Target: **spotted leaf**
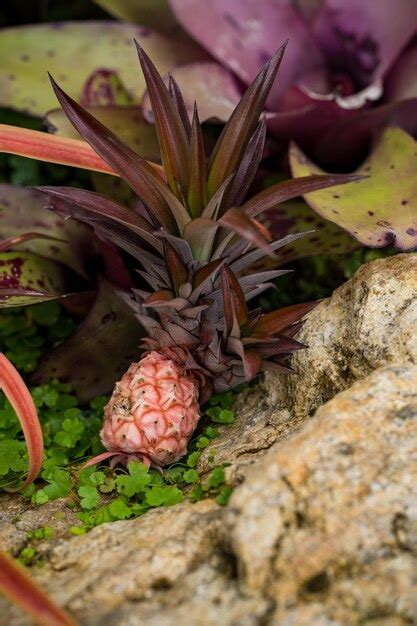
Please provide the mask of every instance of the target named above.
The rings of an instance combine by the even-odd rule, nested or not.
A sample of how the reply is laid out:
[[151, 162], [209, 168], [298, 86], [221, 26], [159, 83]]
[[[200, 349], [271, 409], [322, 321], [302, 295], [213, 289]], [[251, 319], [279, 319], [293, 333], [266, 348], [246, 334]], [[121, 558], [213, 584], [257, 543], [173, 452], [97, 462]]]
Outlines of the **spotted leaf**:
[[[368, 158], [357, 171], [358, 174], [367, 175], [367, 179], [351, 183], [345, 186], [337, 186], [305, 195], [305, 199], [320, 216], [333, 222], [344, 229], [364, 245], [371, 247], [384, 247], [392, 242], [396, 248], [406, 251], [417, 248], [417, 164], [416, 141], [400, 128], [388, 127], [381, 135]], [[297, 177], [309, 174], [320, 174], [324, 172], [310, 161], [294, 143], [290, 150], [290, 159], [293, 176]]]
[[0, 77], [0, 105], [10, 107], [39, 116], [57, 105], [48, 83], [47, 71], [54, 75], [63, 87], [76, 99], [80, 101], [87, 80], [99, 69], [109, 69], [115, 71], [124, 87], [137, 103], [145, 90], [145, 83], [142, 75], [137, 69], [133, 39], [135, 37], [152, 57], [162, 75], [178, 65], [197, 60], [202, 55], [191, 41], [176, 40], [174, 45], [171, 37], [163, 35], [142, 26], [108, 21], [66, 22], [7, 28], [0, 32], [0, 55], [2, 62], [2, 71]]

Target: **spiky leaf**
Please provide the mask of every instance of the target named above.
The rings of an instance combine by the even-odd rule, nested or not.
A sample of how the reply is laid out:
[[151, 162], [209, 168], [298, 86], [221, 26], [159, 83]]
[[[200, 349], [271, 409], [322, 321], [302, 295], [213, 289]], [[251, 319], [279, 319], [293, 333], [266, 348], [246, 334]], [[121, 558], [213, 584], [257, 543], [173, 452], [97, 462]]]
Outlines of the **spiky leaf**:
[[[148, 124], [143, 118], [140, 108], [136, 106], [107, 106], [105, 107], [87, 107], [88, 111], [102, 123], [118, 136], [126, 144], [148, 160], [156, 162], [160, 161], [160, 152], [154, 125]], [[50, 132], [61, 136], [80, 139], [80, 135], [74, 128], [63, 111], [60, 109], [49, 111], [46, 117], [46, 123]]]

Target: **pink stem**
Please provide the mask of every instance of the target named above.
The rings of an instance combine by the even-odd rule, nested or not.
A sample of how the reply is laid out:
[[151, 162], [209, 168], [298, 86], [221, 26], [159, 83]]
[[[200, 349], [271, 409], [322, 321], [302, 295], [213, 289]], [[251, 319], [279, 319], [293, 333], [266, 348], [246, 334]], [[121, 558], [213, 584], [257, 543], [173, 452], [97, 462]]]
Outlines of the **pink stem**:
[[39, 624], [43, 626], [77, 626], [75, 621], [62, 609], [56, 605], [38, 585], [32, 580], [23, 567], [16, 562], [5, 553], [0, 552], [0, 590], [13, 602], [17, 604], [23, 609]]
[[41, 469], [44, 451], [43, 436], [35, 405], [28, 389], [25, 383], [18, 372], [2, 352], [0, 355], [0, 387], [13, 407], [21, 424], [28, 450], [29, 464], [29, 468], [27, 477], [23, 484], [15, 489], [8, 489], [8, 491], [16, 491], [29, 485], [35, 480]]

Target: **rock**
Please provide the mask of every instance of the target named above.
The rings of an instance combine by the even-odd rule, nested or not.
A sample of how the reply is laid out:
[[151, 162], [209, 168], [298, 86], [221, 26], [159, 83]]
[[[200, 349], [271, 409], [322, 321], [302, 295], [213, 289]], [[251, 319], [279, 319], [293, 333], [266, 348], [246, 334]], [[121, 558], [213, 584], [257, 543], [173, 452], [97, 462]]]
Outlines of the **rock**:
[[417, 623], [417, 444], [417, 366], [392, 366], [379, 369], [321, 407], [301, 431], [284, 442], [276, 443], [258, 464], [251, 469], [244, 483], [233, 494], [227, 513], [225, 537], [237, 559], [241, 583], [247, 592], [260, 594], [272, 600], [278, 608], [270, 623], [279, 626], [293, 624], [298, 626], [358, 624], [374, 615], [399, 617], [406, 623]]
[[[48, 552], [48, 565], [33, 572], [38, 580], [60, 604], [64, 604], [84, 625], [129, 626], [143, 625], [174, 626], [183, 623], [212, 626], [237, 624], [255, 626], [270, 606], [267, 600], [240, 597], [234, 570], [234, 561], [219, 545], [219, 532], [224, 509], [207, 499], [196, 504], [185, 503], [175, 507], [151, 511], [141, 518], [99, 526], [86, 535], [59, 542]], [[18, 619], [18, 609], [8, 607], [3, 614], [0, 602], [0, 614], [5, 615], [9, 626], [27, 623]]]
[[[139, 518], [100, 526], [85, 535], [73, 538], [58, 526], [55, 537], [41, 546], [45, 567], [30, 570], [60, 604], [67, 606], [83, 626], [213, 626], [403, 626], [417, 623], [417, 379], [417, 254], [408, 254], [370, 263], [311, 313], [299, 337], [311, 347], [292, 358], [298, 377], [267, 376], [262, 384], [246, 390], [237, 401], [235, 425], [221, 428], [221, 435], [202, 454], [199, 469], [206, 472], [219, 463], [228, 462], [227, 479], [236, 486], [228, 508], [220, 507], [210, 500], [151, 511]], [[21, 549], [24, 531], [50, 523], [54, 509], [36, 508], [6, 495], [0, 519], [0, 536], [14, 551]], [[8, 626], [28, 625], [19, 610], [0, 599], [0, 614]], [[67, 515], [65, 502], [57, 503], [57, 511]]]
[[34, 506], [28, 501], [14, 495], [4, 493], [0, 495], [0, 550], [7, 550], [16, 555], [28, 542], [28, 532], [47, 526], [53, 530], [54, 540], [68, 534], [68, 527], [78, 522], [76, 514], [65, 500], [58, 500], [47, 503], [41, 507]]
[[290, 378], [268, 373], [265, 378], [265, 396], [271, 405], [289, 407], [295, 420], [303, 420], [313, 415], [316, 409], [341, 391], [348, 388], [356, 381], [365, 377], [377, 368], [392, 363], [417, 363], [417, 254], [401, 254], [362, 265], [352, 279], [334, 292], [331, 298], [326, 300], [311, 312], [297, 339], [306, 344], [309, 349], [295, 354], [291, 363], [299, 375]]
[[[292, 366], [298, 371], [296, 376], [267, 373], [264, 380], [239, 401], [236, 408], [236, 423], [231, 430], [228, 426], [222, 430], [222, 436], [205, 449], [199, 467], [205, 472], [218, 462], [228, 461], [234, 464], [228, 476], [235, 483], [242, 479], [247, 465], [258, 459], [259, 451], [286, 437], [299, 428], [304, 421], [312, 416], [317, 408], [379, 367], [392, 363], [417, 363], [417, 254], [400, 254], [363, 265], [351, 280], [343, 285], [309, 314], [306, 323], [296, 338], [309, 347], [292, 356]], [[209, 459], [214, 454], [214, 462]]]

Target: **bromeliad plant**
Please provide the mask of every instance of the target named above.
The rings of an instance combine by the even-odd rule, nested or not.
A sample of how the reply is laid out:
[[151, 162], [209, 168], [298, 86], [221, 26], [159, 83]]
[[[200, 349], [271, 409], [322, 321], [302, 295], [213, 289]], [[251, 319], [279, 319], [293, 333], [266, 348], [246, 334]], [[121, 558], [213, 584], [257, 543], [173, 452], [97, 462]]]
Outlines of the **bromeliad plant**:
[[199, 420], [199, 405], [214, 392], [233, 387], [265, 370], [292, 371], [286, 363], [286, 357], [303, 346], [294, 339], [303, 317], [312, 307], [311, 303], [291, 307], [264, 315], [260, 309], [249, 310], [246, 303], [270, 287], [271, 281], [287, 270], [262, 270], [262, 263], [284, 245], [290, 244], [303, 235], [298, 233], [272, 242], [269, 232], [256, 218], [284, 201], [309, 191], [357, 180], [355, 175], [307, 176], [277, 184], [249, 199], [245, 199], [263, 154], [265, 139], [265, 120], [260, 118], [283, 56], [285, 45], [268, 61], [248, 89], [230, 117], [208, 161], [196, 106], [191, 124], [176, 81], [171, 80], [168, 89], [145, 52], [138, 46], [138, 54], [152, 103], [166, 182], [159, 175], [157, 171], [70, 97], [51, 79], [58, 101], [75, 128], [105, 162], [127, 182], [143, 202], [140, 212], [135, 212], [97, 193], [73, 188], [41, 187], [50, 199], [49, 207], [62, 215], [71, 216], [93, 226], [96, 232], [134, 257], [142, 265], [138, 272], [149, 288], [135, 288], [129, 302], [146, 334], [141, 345], [141, 360], [132, 364], [115, 389], [105, 411], [105, 423], [101, 435], [108, 452], [99, 458], [114, 456], [113, 462], [134, 456], [158, 467], [171, 463], [184, 454], [189, 438]]

